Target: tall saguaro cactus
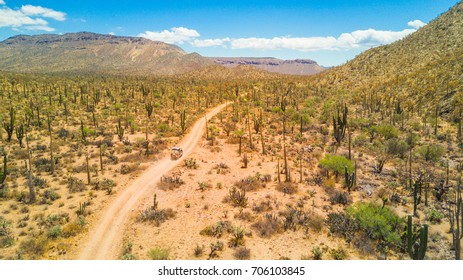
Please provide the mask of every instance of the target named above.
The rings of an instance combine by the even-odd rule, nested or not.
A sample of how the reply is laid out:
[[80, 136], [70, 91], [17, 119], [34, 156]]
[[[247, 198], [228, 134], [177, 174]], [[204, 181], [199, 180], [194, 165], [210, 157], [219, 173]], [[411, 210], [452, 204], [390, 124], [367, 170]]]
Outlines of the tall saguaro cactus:
[[351, 191], [354, 186], [355, 188], [356, 182], [356, 164], [354, 164], [354, 170], [352, 174], [349, 173], [348, 170], [347, 166], [345, 166], [345, 184], [349, 192]]
[[16, 110], [12, 107], [10, 107], [9, 112], [9, 122], [7, 122], [3, 124], [4, 128], [7, 133], [7, 142], [10, 142], [12, 138], [14, 130], [14, 128], [16, 120]]
[[121, 123], [121, 119], [119, 117], [118, 122], [118, 124], [116, 126], [116, 134], [117, 134], [120, 141], [124, 140], [123, 139], [125, 129], [124, 128]]
[[186, 128], [186, 112], [184, 109], [183, 112], [180, 113], [180, 123], [182, 134], [185, 132]]
[[414, 234], [413, 229], [412, 215], [409, 215], [407, 222], [407, 251], [410, 257], [415, 260], [423, 260], [425, 256], [427, 248], [428, 236], [428, 225], [424, 224], [420, 229], [418, 234]]
[[0, 187], [3, 187], [5, 181], [7, 176], [7, 156], [6, 151], [3, 156], [3, 169], [4, 170], [0, 171]]
[[346, 106], [345, 104], [341, 115], [339, 108], [337, 110], [337, 117], [333, 116], [333, 135], [335, 139], [337, 144], [339, 145], [342, 141], [344, 139], [347, 126], [347, 117], [348, 111], [347, 104]]

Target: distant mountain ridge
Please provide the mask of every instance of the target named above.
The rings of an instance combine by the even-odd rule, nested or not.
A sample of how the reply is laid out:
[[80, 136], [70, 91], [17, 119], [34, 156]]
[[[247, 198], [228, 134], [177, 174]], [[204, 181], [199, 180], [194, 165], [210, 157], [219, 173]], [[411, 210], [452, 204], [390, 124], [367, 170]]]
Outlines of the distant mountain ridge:
[[178, 46], [149, 40], [144, 38], [106, 35], [87, 32], [69, 33], [62, 35], [20, 35], [12, 37], [0, 42], [0, 68], [5, 71], [29, 73], [104, 73], [138, 75], [163, 74], [181, 74], [214, 64], [211, 60], [194, 53], [188, 54]]
[[257, 57], [211, 57], [210, 59], [219, 64], [228, 67], [235, 67], [241, 65], [248, 65], [253, 66], [266, 71], [284, 74], [303, 75], [311, 75], [319, 73], [326, 69], [313, 60], [307, 59], [283, 60], [271, 57], [255, 58]]

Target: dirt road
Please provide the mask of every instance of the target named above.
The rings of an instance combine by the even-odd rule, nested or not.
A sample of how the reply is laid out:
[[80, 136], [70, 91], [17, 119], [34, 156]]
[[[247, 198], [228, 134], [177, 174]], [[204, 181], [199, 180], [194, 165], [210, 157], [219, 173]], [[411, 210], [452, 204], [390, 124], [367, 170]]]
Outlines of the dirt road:
[[[131, 211], [141, 199], [147, 196], [152, 195], [154, 187], [160, 180], [161, 176], [183, 161], [181, 159], [176, 161], [171, 160], [169, 155], [161, 159], [148, 169], [121, 193], [107, 208], [100, 218], [89, 231], [87, 239], [82, 243], [78, 259], [84, 260], [99, 259], [116, 259], [121, 248], [115, 248], [114, 244], [119, 244], [122, 237], [124, 226]], [[183, 148], [183, 158], [193, 151], [202, 136], [205, 125], [205, 118], [201, 118], [193, 126], [191, 130], [181, 141], [178, 146]], [[223, 104], [216, 107], [206, 114], [206, 119], [210, 118], [222, 110], [222, 108], [227, 105]]]

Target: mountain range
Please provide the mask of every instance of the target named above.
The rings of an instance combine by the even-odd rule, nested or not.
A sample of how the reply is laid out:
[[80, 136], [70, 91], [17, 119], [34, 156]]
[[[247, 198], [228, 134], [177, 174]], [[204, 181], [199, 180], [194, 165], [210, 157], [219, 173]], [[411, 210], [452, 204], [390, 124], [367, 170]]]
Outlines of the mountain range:
[[[195, 53], [188, 54], [178, 46], [137, 37], [128, 37], [98, 34], [87, 32], [80, 32], [61, 35], [20, 35], [12, 37], [0, 42], [0, 68], [6, 71], [28, 73], [85, 73], [147, 75], [169, 75], [186, 73], [209, 66], [218, 65], [233, 67], [240, 65], [254, 66], [259, 69], [284, 74], [309, 75], [321, 72], [325, 69], [312, 60], [281, 60], [274, 58], [207, 58]], [[251, 67], [246, 71], [253, 71], [258, 70]], [[223, 73], [232, 73], [237, 71], [231, 72], [223, 69]]]
[[139, 75], [162, 74], [175, 74], [184, 73], [210, 65], [214, 64], [211, 60], [194, 53], [188, 54], [180, 48], [174, 45], [149, 40], [144, 38], [113, 36], [84, 32], [60, 35], [39, 35], [31, 36], [21, 35], [12, 37], [0, 42], [0, 68], [5, 71], [18, 72], [45, 73], [102, 73]]
[[317, 62], [309, 59], [283, 60], [275, 58], [269, 57], [260, 58], [246, 57], [210, 57], [213, 61], [221, 65], [228, 67], [235, 67], [241, 65], [246, 65], [253, 66], [257, 68], [271, 72], [279, 73], [283, 74], [302, 75], [311, 75], [319, 73], [327, 69], [317, 64]]

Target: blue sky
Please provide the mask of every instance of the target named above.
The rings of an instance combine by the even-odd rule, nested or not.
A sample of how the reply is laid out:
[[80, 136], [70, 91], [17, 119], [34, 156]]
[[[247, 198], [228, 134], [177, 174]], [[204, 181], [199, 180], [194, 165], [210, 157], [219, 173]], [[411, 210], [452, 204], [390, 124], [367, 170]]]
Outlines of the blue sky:
[[392, 42], [412, 33], [458, 2], [454, 0], [363, 1], [308, 0], [302, 1], [293, 0], [279, 1], [272, 0], [260, 1], [247, 0], [221, 1], [190, 0], [182, 1], [120, 1], [94, 0], [60, 1], [56, 0], [42, 1], [26, 0], [22, 1], [0, 0], [0, 40], [19, 34], [63, 33], [85, 31], [107, 34], [134, 36], [141, 36], [154, 40], [159, 40], [179, 45], [188, 52], [197, 52], [205, 56], [270, 56], [284, 59], [305, 58], [314, 59], [322, 65], [329, 66], [341, 64], [368, 48]]

